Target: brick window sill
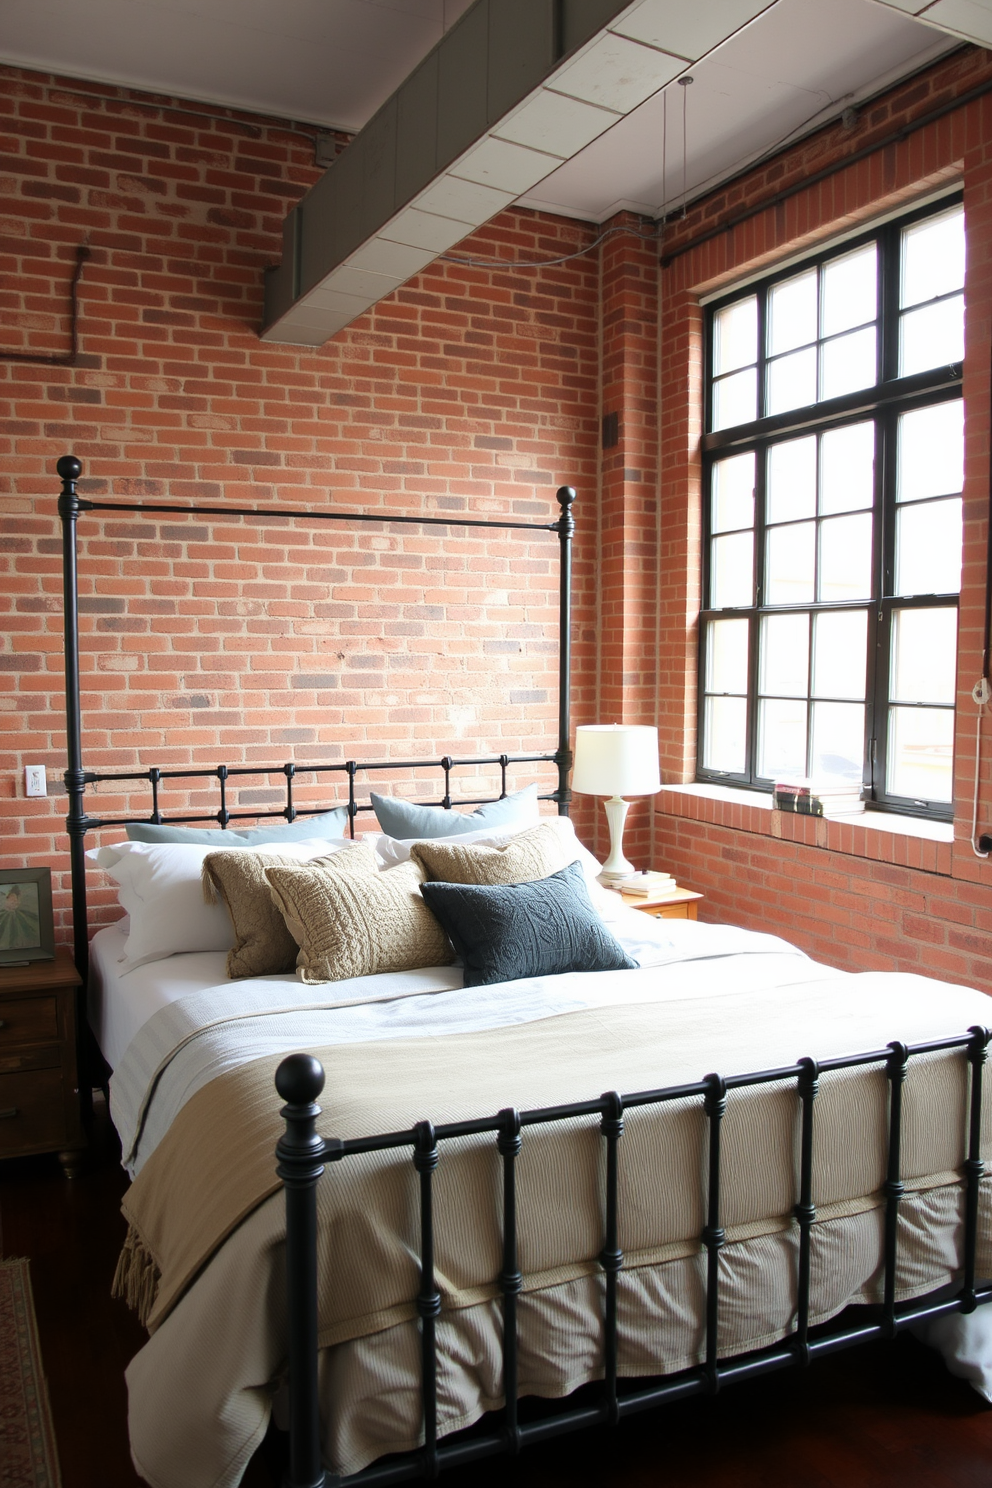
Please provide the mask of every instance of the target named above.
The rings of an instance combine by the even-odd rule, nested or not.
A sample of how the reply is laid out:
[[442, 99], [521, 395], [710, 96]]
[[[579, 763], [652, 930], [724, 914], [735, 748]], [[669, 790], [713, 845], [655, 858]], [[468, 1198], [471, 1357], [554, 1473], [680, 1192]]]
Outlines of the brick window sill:
[[749, 833], [940, 874], [951, 874], [954, 825], [876, 812], [836, 818], [808, 817], [774, 810], [769, 795], [737, 788], [706, 784], [664, 785], [653, 803], [656, 814], [701, 821], [733, 831]]

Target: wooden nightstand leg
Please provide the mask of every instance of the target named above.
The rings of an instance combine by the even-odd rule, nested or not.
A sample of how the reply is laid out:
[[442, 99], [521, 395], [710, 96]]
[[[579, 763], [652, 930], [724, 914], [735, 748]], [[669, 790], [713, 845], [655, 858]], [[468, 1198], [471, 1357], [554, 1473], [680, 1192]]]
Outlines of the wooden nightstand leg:
[[77, 1148], [58, 1151], [58, 1158], [67, 1179], [74, 1179], [82, 1175], [86, 1168], [87, 1148]]

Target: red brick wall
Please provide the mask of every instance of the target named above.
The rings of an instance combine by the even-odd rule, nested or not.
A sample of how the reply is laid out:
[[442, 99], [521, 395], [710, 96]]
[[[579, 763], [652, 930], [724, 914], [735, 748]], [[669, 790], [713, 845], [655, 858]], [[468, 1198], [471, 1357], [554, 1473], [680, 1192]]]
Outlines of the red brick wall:
[[[784, 932], [828, 962], [931, 970], [992, 989], [992, 869], [969, 849], [975, 711], [968, 695], [980, 667], [988, 464], [992, 102], [978, 100], [677, 258], [659, 276], [656, 244], [628, 233], [610, 235], [597, 251], [544, 270], [481, 269], [440, 262], [318, 351], [259, 343], [263, 266], [277, 258], [284, 210], [315, 178], [310, 138], [283, 122], [169, 105], [170, 101], [8, 70], [1, 73], [0, 346], [49, 354], [67, 345], [66, 289], [78, 243], [92, 248], [80, 288], [81, 357], [72, 369], [1, 360], [0, 584], [0, 682], [2, 862], [54, 865], [65, 937], [63, 798], [23, 799], [23, 764], [64, 768], [56, 458], [71, 449], [85, 462], [84, 495], [131, 499], [553, 519], [555, 486], [577, 485], [574, 720], [658, 721], [667, 782], [691, 780], [695, 750], [696, 620], [699, 602], [700, 294], [950, 179], [964, 179], [968, 234], [966, 578], [962, 598], [955, 845], [859, 828], [793, 823], [761, 808], [668, 794], [632, 810], [626, 843], [636, 863], [665, 865], [707, 893], [701, 914]], [[288, 520], [263, 530], [142, 515], [121, 525], [88, 518], [81, 559], [87, 761], [115, 769], [203, 760], [230, 764], [546, 747], [554, 736], [556, 603], [554, 539], [309, 526]], [[967, 49], [865, 110], [854, 130], [831, 127], [697, 206], [666, 235], [665, 252], [992, 77], [987, 53]], [[555, 258], [591, 244], [593, 227], [515, 210], [472, 237], [466, 255]], [[606, 844], [600, 805], [577, 801], [579, 828], [600, 848]], [[992, 825], [992, 738], [982, 761], [982, 826]], [[599, 459], [600, 416], [618, 412], [621, 444]], [[250, 782], [238, 800], [243, 809], [275, 804], [267, 781]], [[118, 801], [99, 793], [90, 808], [109, 816]]]
[[[578, 487], [576, 630], [588, 631], [597, 577], [594, 549], [598, 414], [599, 265], [595, 254], [540, 271], [475, 269], [440, 262], [318, 351], [259, 342], [264, 266], [278, 259], [285, 210], [316, 179], [310, 136], [286, 125], [8, 69], [0, 71], [0, 348], [51, 355], [68, 347], [67, 288], [78, 243], [91, 247], [80, 286], [80, 358], [72, 368], [0, 359], [0, 610], [0, 683], [2, 862], [55, 867], [61, 938], [65, 938], [64, 736], [57, 458], [70, 450], [84, 462], [80, 494], [93, 499], [469, 515], [540, 522], [557, 519], [556, 486]], [[275, 523], [271, 527], [144, 514], [121, 521], [84, 516], [79, 543], [85, 762], [94, 769], [303, 761], [554, 749], [556, 740], [557, 543], [553, 535]], [[559, 258], [593, 241], [587, 225], [511, 211], [462, 247], [472, 257]], [[241, 809], [279, 806], [283, 794], [257, 778], [233, 795]], [[48, 766], [50, 798], [23, 799], [23, 765]], [[113, 816], [124, 801], [101, 790], [88, 798], [92, 815]], [[205, 797], [174, 791], [163, 809], [204, 809]], [[510, 784], [523, 785], [536, 771], [519, 766]]]
[[[966, 417], [965, 550], [960, 616], [954, 843], [936, 843], [859, 826], [796, 821], [766, 810], [667, 791], [655, 802], [653, 859], [707, 894], [700, 915], [780, 932], [827, 962], [847, 967], [922, 971], [992, 989], [992, 864], [973, 855], [970, 842], [976, 711], [969, 692], [981, 673], [989, 470], [989, 361], [992, 341], [992, 95], [948, 111], [945, 116], [676, 257], [662, 273], [661, 624], [659, 634], [659, 700], [665, 781], [690, 782], [694, 771], [700, 504], [699, 418], [702, 335], [700, 295], [934, 189], [943, 180], [963, 181], [968, 242], [964, 390]], [[859, 151], [992, 78], [989, 53], [968, 48], [864, 110], [852, 131], [838, 123], [695, 207], [668, 237], [669, 253], [788, 187]], [[992, 826], [992, 719], [984, 722], [979, 831]]]

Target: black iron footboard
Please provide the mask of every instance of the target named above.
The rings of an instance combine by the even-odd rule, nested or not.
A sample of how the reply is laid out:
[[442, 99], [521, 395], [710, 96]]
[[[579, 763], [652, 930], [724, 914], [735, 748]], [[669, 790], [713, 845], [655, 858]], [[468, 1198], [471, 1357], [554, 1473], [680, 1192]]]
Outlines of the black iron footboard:
[[[290, 1464], [284, 1488], [327, 1488], [435, 1478], [443, 1467], [462, 1465], [594, 1424], [616, 1423], [629, 1414], [689, 1396], [716, 1393], [724, 1383], [756, 1376], [875, 1338], [890, 1338], [910, 1323], [956, 1311], [967, 1313], [992, 1299], [992, 1283], [979, 1284], [976, 1274], [980, 1182], [985, 1170], [981, 1156], [982, 1077], [992, 1033], [976, 1025], [965, 1035], [912, 1045], [892, 1042], [885, 1049], [821, 1061], [805, 1058], [793, 1066], [728, 1077], [711, 1074], [699, 1082], [626, 1095], [610, 1091], [595, 1100], [521, 1112], [508, 1108], [491, 1117], [437, 1126], [423, 1120], [410, 1130], [351, 1140], [323, 1139], [315, 1130], [325, 1073], [317, 1060], [301, 1053], [283, 1060], [275, 1078], [287, 1130], [277, 1146], [278, 1170], [286, 1191], [290, 1426]], [[416, 1305], [421, 1320], [424, 1447], [344, 1478], [325, 1473], [322, 1466], [317, 1366], [316, 1185], [326, 1165], [358, 1153], [410, 1147], [420, 1186], [421, 1280]], [[517, 1299], [523, 1285], [517, 1259], [515, 1166], [525, 1127], [597, 1114], [606, 1148], [604, 1242], [598, 1259], [605, 1275], [604, 1378], [600, 1403], [561, 1410], [545, 1420], [520, 1422], [517, 1398]], [[618, 1222], [618, 1161], [625, 1109], [693, 1098], [701, 1098], [709, 1128], [706, 1221], [699, 1240], [707, 1253], [704, 1364], [643, 1386], [618, 1393], [617, 1277], [623, 1265]], [[791, 1336], [764, 1350], [719, 1362], [717, 1348], [720, 1303], [718, 1259], [725, 1237], [721, 1222], [721, 1125], [728, 1091], [794, 1079], [801, 1112], [799, 1191], [793, 1212], [799, 1232], [796, 1326]], [[493, 1132], [503, 1168], [503, 1258], [498, 1281], [503, 1303], [503, 1365], [505, 1408], [496, 1430], [444, 1445], [438, 1442], [436, 1322], [442, 1307], [434, 1276], [432, 1178], [445, 1139]], [[885, 1183], [883, 1300], [871, 1321], [809, 1331], [811, 1229], [817, 1217], [812, 1190], [814, 1110], [820, 1076], [828, 1072], [884, 1063], [889, 1083], [889, 1128]], [[971, 1068], [966, 1153], [963, 1158], [965, 1205], [961, 1288], [955, 1297], [927, 1297], [896, 1305], [895, 1296], [899, 1206], [904, 1192], [900, 1164], [903, 1084], [914, 1056], [961, 1049]]]

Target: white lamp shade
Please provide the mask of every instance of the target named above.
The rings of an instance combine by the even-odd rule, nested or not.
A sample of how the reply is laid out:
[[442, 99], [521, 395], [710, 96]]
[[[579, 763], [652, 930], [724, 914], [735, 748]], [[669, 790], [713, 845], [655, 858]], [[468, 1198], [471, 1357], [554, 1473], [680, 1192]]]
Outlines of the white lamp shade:
[[661, 789], [657, 728], [648, 726], [606, 725], [589, 725], [577, 727], [573, 771], [571, 786], [574, 791], [607, 797], [655, 794]]

